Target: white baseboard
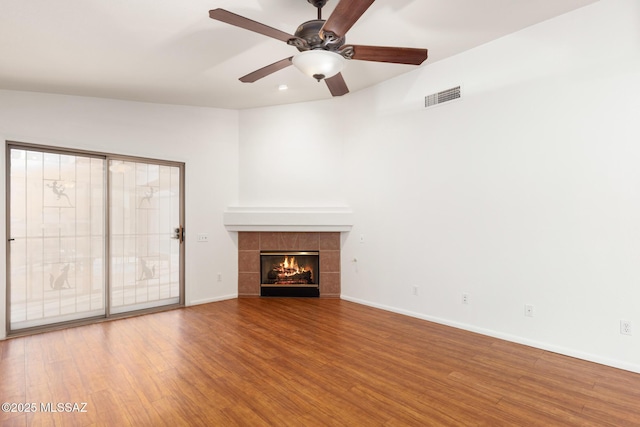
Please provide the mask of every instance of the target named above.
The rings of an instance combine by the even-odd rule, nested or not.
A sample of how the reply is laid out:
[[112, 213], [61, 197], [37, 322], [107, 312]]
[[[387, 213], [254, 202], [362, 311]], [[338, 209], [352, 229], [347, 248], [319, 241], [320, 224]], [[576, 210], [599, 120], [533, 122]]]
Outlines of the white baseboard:
[[210, 303], [215, 302], [226, 301], [224, 300], [234, 299], [238, 298], [238, 293], [234, 294], [227, 295], [211, 298], [191, 301], [185, 304], [187, 306], [192, 306]]
[[528, 339], [521, 337], [492, 330], [478, 327], [468, 324], [414, 312], [397, 308], [343, 295], [341, 295], [341, 299], [352, 302], [424, 320], [492, 337], [536, 348], [571, 357], [612, 367], [636, 373], [640, 373], [640, 365], [603, 357], [596, 355], [579, 351], [572, 349], [551, 344]]

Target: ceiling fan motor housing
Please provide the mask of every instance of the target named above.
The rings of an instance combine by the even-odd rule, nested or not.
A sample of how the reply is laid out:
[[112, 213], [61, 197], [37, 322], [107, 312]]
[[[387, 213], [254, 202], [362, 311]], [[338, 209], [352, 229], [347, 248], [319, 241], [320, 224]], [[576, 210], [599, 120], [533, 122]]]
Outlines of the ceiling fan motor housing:
[[[311, 20], [301, 24], [297, 29], [294, 35], [297, 37], [288, 41], [289, 44], [294, 46], [300, 51], [319, 49], [332, 51], [336, 51], [345, 44], [345, 37], [336, 37], [333, 33], [325, 32], [323, 40], [319, 34], [326, 20]], [[304, 40], [307, 43], [300, 43], [300, 39]]]

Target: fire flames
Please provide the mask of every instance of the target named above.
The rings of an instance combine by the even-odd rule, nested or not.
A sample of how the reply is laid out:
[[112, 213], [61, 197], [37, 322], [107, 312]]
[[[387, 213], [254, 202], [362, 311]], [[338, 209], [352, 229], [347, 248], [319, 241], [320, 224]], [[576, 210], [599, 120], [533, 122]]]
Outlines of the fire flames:
[[290, 259], [287, 255], [286, 257], [285, 255], [283, 263], [280, 264], [282, 274], [285, 276], [289, 276], [301, 273], [309, 270], [301, 269], [298, 265], [297, 261], [293, 255]]
[[308, 284], [313, 283], [313, 273], [310, 267], [304, 266], [300, 267], [295, 257], [284, 256], [284, 260], [273, 270], [277, 278], [275, 283], [280, 284]]

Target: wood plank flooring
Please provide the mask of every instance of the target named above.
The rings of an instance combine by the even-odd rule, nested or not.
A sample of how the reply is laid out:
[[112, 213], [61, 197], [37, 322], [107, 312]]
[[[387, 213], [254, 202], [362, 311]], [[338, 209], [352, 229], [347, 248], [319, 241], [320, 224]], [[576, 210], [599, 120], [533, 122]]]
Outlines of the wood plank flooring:
[[[640, 375], [335, 299], [258, 298], [231, 300], [7, 340], [0, 343], [0, 402], [35, 403], [38, 413], [0, 413], [1, 426], [423, 426], [640, 426]], [[86, 412], [42, 412], [40, 403], [86, 403]]]

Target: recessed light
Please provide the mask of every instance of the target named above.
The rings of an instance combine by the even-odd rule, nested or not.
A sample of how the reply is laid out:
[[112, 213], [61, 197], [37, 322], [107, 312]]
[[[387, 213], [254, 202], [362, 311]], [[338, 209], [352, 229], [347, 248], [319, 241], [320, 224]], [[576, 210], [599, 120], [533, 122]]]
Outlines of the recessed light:
[[280, 91], [284, 91], [288, 89], [288, 86], [285, 84], [281, 84], [278, 86], [278, 90]]

